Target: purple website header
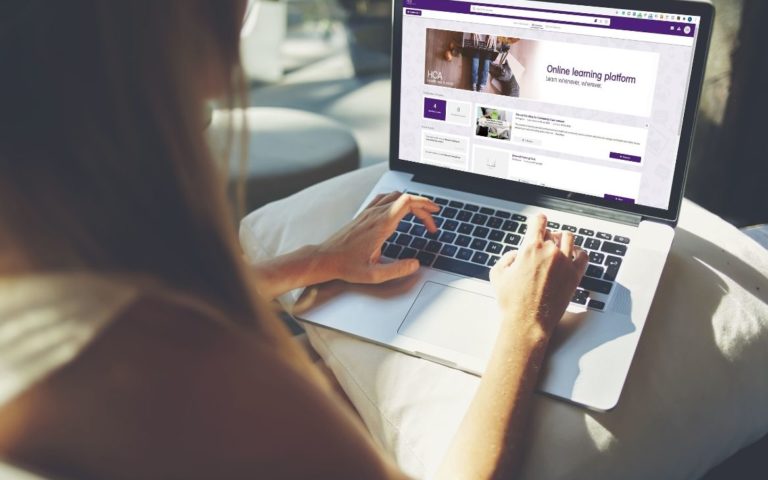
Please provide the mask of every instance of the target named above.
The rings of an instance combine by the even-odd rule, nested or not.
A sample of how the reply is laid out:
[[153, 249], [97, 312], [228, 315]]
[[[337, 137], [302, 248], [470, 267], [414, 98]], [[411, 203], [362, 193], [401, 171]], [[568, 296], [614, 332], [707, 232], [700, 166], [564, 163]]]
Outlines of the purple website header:
[[[513, 18], [543, 22], [602, 28], [610, 30], [620, 30], [688, 37], [695, 37], [696, 25], [692, 23], [633, 18], [617, 16], [537, 9], [507, 5], [490, 4], [449, 0], [403, 0], [403, 6], [406, 10], [406, 15], [421, 15], [420, 10], [427, 10], [503, 18]], [[525, 11], [564, 14], [611, 20], [609, 25], [595, 24], [584, 22], [574, 22], [558, 20], [545, 20], [516, 15], [499, 14], [471, 11], [472, 6], [496, 8], [513, 8], [518, 11]]]

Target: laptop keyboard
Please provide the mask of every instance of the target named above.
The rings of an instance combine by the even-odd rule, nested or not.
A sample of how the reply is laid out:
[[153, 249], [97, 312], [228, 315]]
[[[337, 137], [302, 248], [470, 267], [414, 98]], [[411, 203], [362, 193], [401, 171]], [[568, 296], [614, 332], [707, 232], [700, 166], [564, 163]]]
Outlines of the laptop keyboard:
[[[440, 206], [440, 211], [432, 215], [439, 230], [435, 233], [428, 233], [424, 225], [411, 213], [398, 224], [397, 231], [382, 245], [382, 256], [393, 259], [417, 258], [423, 266], [488, 281], [490, 269], [508, 251], [518, 249], [527, 230], [527, 217], [521, 214], [408, 191], [407, 193], [428, 198]], [[571, 301], [596, 310], [604, 310], [605, 302], [599, 299], [610, 293], [630, 243], [629, 238], [570, 225], [549, 221], [548, 228], [554, 231], [568, 231], [574, 233], [574, 243], [584, 249], [589, 257], [589, 264], [585, 274]]]

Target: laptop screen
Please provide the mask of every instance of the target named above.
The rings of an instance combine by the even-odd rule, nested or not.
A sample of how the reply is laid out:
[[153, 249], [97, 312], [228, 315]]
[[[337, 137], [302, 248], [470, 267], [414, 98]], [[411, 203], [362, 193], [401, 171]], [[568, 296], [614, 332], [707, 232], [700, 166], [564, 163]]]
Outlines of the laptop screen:
[[456, 0], [403, 0], [399, 159], [587, 195], [613, 202], [664, 209], [669, 207], [700, 18], [673, 12], [644, 11], [515, 0], [473, 2]]

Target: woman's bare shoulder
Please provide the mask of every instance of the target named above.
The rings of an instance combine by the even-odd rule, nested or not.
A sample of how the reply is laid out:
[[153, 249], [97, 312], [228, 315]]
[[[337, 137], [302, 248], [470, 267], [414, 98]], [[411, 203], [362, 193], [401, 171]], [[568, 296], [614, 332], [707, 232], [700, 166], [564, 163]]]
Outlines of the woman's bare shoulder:
[[309, 476], [327, 478], [394, 478], [399, 476], [385, 459], [380, 456], [359, 423], [338, 399], [314, 382], [259, 338], [239, 327], [215, 320], [198, 310], [161, 300], [142, 298], [124, 311], [75, 361], [0, 410], [0, 453], [17, 461], [78, 478], [296, 478]]

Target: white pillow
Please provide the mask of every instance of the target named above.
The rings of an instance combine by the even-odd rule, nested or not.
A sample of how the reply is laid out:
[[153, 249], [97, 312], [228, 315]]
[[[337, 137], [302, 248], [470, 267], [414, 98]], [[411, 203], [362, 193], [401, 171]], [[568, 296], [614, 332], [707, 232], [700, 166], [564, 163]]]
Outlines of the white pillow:
[[[541, 395], [537, 396], [530, 437], [530, 449], [522, 476], [527, 479], [695, 479], [740, 449], [768, 433], [768, 253], [755, 242], [719, 218], [685, 200], [672, 250], [619, 405], [610, 413], [593, 413]], [[407, 473], [418, 478], [428, 478], [438, 466], [479, 383], [479, 378], [318, 327], [306, 326], [312, 344], [333, 371], [379, 444], [393, 455]], [[251, 213], [241, 224], [240, 239], [247, 254], [253, 261], [287, 252], [305, 244], [321, 242], [350, 219], [386, 167], [377, 165], [332, 179]], [[292, 302], [290, 294], [282, 300]]]

